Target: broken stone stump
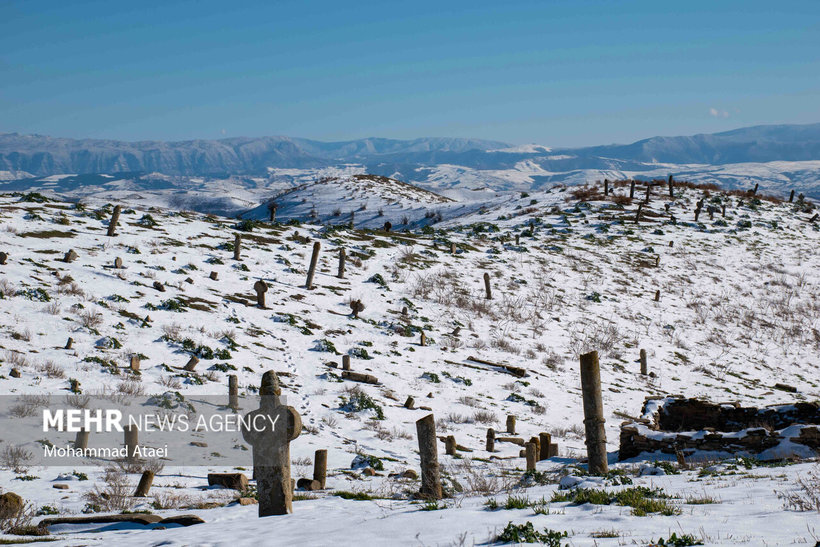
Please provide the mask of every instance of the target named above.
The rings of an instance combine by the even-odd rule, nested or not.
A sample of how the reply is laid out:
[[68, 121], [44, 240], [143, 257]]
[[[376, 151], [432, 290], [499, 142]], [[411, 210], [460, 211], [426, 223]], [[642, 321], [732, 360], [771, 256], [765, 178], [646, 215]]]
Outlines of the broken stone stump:
[[327, 468], [327, 449], [320, 449], [315, 451], [314, 458], [314, 465], [313, 480], [319, 484], [319, 489], [324, 489], [326, 484]]
[[454, 456], [456, 455], [456, 450], [457, 444], [456, 440], [454, 436], [451, 435], [446, 437], [445, 442], [445, 450], [447, 455]]
[[138, 439], [139, 435], [139, 431], [136, 426], [132, 425], [124, 427], [124, 443], [126, 447], [127, 459], [132, 460], [136, 458], [136, 451], [139, 441]]
[[342, 356], [342, 369], [347, 371], [351, 370], [350, 359], [350, 354], [346, 354]]
[[421, 332], [420, 335], [420, 346], [426, 346], [426, 334], [423, 332]]
[[197, 357], [192, 355], [187, 364], [185, 365], [184, 370], [190, 372], [194, 371], [199, 361]]
[[135, 492], [133, 497], [147, 497], [148, 493], [153, 482], [154, 476], [154, 472], [149, 470], [145, 470], [142, 475]]
[[296, 487], [299, 489], [307, 491], [313, 491], [322, 490], [321, 486], [319, 482], [313, 479], [305, 478], [301, 478], [297, 480]]
[[490, 277], [489, 273], [485, 272], [483, 276], [485, 288], [485, 295], [486, 299], [492, 299], [491, 286], [490, 281]]
[[135, 354], [132, 354], [130, 358], [130, 369], [135, 372], [138, 372], [140, 369], [140, 359], [139, 355]]
[[74, 338], [69, 337], [66, 344], [64, 348], [65, 350], [69, 350], [72, 349], [74, 340], [72, 339]]
[[536, 468], [537, 452], [537, 448], [534, 442], [529, 442], [525, 444], [526, 470], [529, 471], [534, 471]]
[[0, 252], [0, 265], [6, 265], [6, 264], [8, 258], [8, 254], [4, 252]]
[[70, 263], [77, 259], [79, 255], [72, 249], [70, 249], [64, 256], [63, 261], [67, 263]]
[[414, 409], [414, 405], [415, 401], [413, 397], [409, 395], [404, 404], [404, 408], [412, 410]]
[[645, 349], [640, 349], [640, 365], [641, 375], [648, 375], [647, 353]]
[[416, 421], [421, 467], [422, 486], [419, 493], [421, 497], [429, 499], [442, 499], [442, 490], [440, 476], [440, 470], [437, 455], [437, 438], [435, 430], [434, 414], [430, 414]]
[[154, 281], [153, 284], [153, 288], [158, 291], [161, 292], [165, 292], [165, 286], [159, 281]]
[[540, 448], [539, 460], [545, 460], [550, 458], [550, 454], [549, 454], [551, 442], [551, 433], [541, 432], [539, 435], [540, 444], [539, 448]]
[[209, 473], [207, 477], [209, 486], [218, 486], [243, 492], [247, 490], [249, 482], [246, 476], [242, 473]]
[[506, 433], [513, 435], [517, 434], [515, 431], [516, 421], [516, 416], [512, 415], [508, 415], [506, 419]]
[[88, 448], [89, 437], [90, 433], [88, 430], [82, 429], [76, 433], [74, 448], [78, 450], [84, 450]]
[[214, 271], [211, 271], [209, 275], [209, 277], [210, 279], [215, 281], [218, 280], [218, 272]]
[[116, 257], [114, 261], [114, 268], [117, 269], [122, 269], [123, 267], [123, 261], [120, 257]]

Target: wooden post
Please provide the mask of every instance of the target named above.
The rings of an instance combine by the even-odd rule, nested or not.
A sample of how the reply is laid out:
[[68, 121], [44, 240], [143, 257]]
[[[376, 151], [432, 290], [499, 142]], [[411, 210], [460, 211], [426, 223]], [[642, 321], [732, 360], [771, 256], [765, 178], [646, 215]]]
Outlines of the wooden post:
[[229, 401], [228, 405], [230, 409], [234, 412], [238, 411], [239, 406], [238, 399], [238, 376], [233, 374], [228, 376], [229, 397]]
[[321, 489], [324, 489], [326, 484], [327, 466], [327, 449], [320, 449], [315, 451], [314, 460], [314, 465], [313, 480], [319, 482]]
[[751, 193], [752, 193], [753, 196], [756, 195], [757, 192], [759, 187], [759, 183], [756, 183], [754, 188]]
[[435, 422], [433, 414], [429, 414], [416, 422], [421, 465], [421, 475], [422, 485], [420, 491], [421, 496], [430, 499], [442, 499], [442, 490], [440, 478], [440, 471], [437, 456], [437, 439], [435, 429]]
[[723, 202], [721, 209], [721, 213], [722, 217], [725, 217], [726, 208], [726, 204], [724, 203]]
[[520, 242], [520, 234], [516, 234], [515, 237], [515, 242], [516, 246], [519, 246]]
[[340, 280], [344, 278], [345, 270], [345, 265], [346, 253], [344, 248], [340, 248], [339, 252], [338, 265], [338, 272], [337, 276]]
[[149, 490], [152, 485], [153, 481], [155, 475], [153, 471], [145, 470], [142, 475], [136, 490], [133, 497], [147, 497]]
[[643, 203], [639, 203], [635, 218], [635, 224], [637, 224], [639, 223], [643, 205]]
[[793, 188], [790, 193], [789, 202], [790, 203], [792, 203], [794, 198], [795, 191]]
[[345, 353], [342, 357], [342, 369], [346, 371], [347, 371], [351, 370], [350, 359], [350, 355]]
[[633, 178], [630, 182], [630, 192], [629, 196], [631, 200], [632, 199], [634, 198], [634, 194], [636, 182]]
[[268, 209], [270, 214], [269, 218], [271, 223], [274, 223], [276, 219], [277, 204], [273, 202], [272, 202], [268, 204]]
[[235, 234], [234, 247], [234, 260], [238, 261], [241, 260], [241, 243], [242, 239], [240, 234]]
[[124, 428], [124, 440], [127, 451], [127, 460], [133, 460], [136, 456], [136, 448], [138, 444], [138, 438], [139, 432], [135, 425], [129, 425]]
[[508, 434], [515, 435], [516, 416], [512, 415], [507, 415], [506, 422], [506, 431]]
[[455, 255], [456, 253], [456, 245], [455, 243], [451, 243], [451, 247], [450, 250], [451, 254]]
[[84, 429], [77, 432], [75, 439], [74, 448], [78, 450], [83, 450], [88, 448], [88, 444], [90, 432]]
[[608, 470], [605, 433], [601, 389], [600, 370], [597, 350], [581, 355], [580, 363], [584, 416], [584, 422], [586, 433], [586, 443], [588, 455], [588, 468], [591, 475], [604, 475]]
[[490, 281], [490, 277], [489, 273], [485, 272], [483, 276], [484, 282], [485, 287], [486, 299], [490, 299], [492, 298]]
[[486, 450], [489, 452], [495, 452], [494, 444], [495, 446], [495, 431], [492, 427], [487, 430], [486, 441]]
[[306, 288], [309, 290], [313, 288], [313, 281], [318, 260], [320, 248], [321, 246], [319, 241], [315, 241], [313, 245], [313, 250], [312, 254], [306, 282]]
[[456, 447], [457, 445], [455, 437], [452, 435], [446, 437], [445, 442], [445, 446], [446, 454], [452, 456], [456, 456]]
[[140, 370], [140, 359], [139, 355], [135, 354], [132, 354], [130, 358], [130, 366], [131, 370], [136, 372]]
[[539, 434], [540, 442], [540, 449], [539, 460], [545, 460], [549, 458], [549, 451], [551, 443], [551, 433], [542, 432]]
[[122, 209], [120, 205], [116, 205], [113, 210], [111, 219], [108, 226], [107, 232], [107, 236], [110, 237], [114, 236], [119, 217]]
[[608, 179], [604, 179], [604, 195], [607, 196], [608, 196], [609, 190], [609, 183]]
[[673, 184], [673, 176], [670, 174], [668, 178], [668, 186], [669, 196], [670, 198], [674, 198]]
[[529, 442], [525, 444], [526, 470], [529, 471], [536, 471], [536, 457], [537, 449], [535, 443]]
[[648, 181], [647, 184], [647, 189], [645, 198], [645, 202], [648, 204], [650, 200], [651, 192], [651, 185], [652, 187], [651, 181]]
[[701, 210], [700, 206], [698, 204], [698, 208], [697, 206], [694, 213], [694, 218], [695, 222], [698, 222], [698, 220]]
[[655, 302], [659, 302], [660, 298], [660, 290], [656, 290], [655, 294], [654, 299]]
[[640, 367], [642, 375], [647, 375], [648, 373], [647, 357], [647, 353], [645, 349], [640, 349]]

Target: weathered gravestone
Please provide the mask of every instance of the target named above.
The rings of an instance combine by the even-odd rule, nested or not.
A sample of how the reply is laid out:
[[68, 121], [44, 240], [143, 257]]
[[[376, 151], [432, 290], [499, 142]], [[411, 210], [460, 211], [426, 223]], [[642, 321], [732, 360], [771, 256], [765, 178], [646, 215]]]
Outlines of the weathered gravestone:
[[258, 280], [254, 285], [254, 289], [257, 294], [257, 303], [258, 307], [263, 309], [266, 307], [265, 302], [265, 294], [268, 290], [268, 286], [263, 280]]
[[291, 480], [289, 443], [300, 435], [302, 427], [301, 418], [296, 409], [282, 404], [280, 400], [281, 391], [276, 373], [268, 370], [263, 376], [259, 393], [261, 398], [260, 407], [246, 415], [241, 425], [244, 440], [253, 447], [253, 462], [259, 502], [258, 517], [287, 514], [292, 512], [293, 485]]

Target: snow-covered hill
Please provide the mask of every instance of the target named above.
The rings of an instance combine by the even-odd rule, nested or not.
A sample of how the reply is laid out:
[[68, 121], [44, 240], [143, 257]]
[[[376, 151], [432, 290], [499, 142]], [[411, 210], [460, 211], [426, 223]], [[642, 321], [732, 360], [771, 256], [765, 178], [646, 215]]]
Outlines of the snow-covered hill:
[[[601, 187], [561, 187], [503, 196], [408, 232], [350, 229], [344, 222], [272, 224], [152, 207], [122, 193], [123, 211], [116, 237], [105, 236], [112, 205], [89, 196], [78, 206], [32, 194], [0, 195], [0, 250], [9, 256], [0, 269], [0, 393], [15, 396], [108, 390], [125, 396], [177, 391], [184, 397], [226, 394], [227, 374], [237, 374], [244, 402], [251, 403], [264, 370], [280, 372], [288, 400], [301, 414], [306, 431], [291, 445], [294, 477], [308, 476], [314, 449], [329, 449], [328, 489], [296, 500], [294, 516], [254, 521], [255, 507], [228, 505], [233, 493], [204, 487], [208, 471], [232, 471], [217, 453], [208, 468], [166, 468], [158, 473], [149, 498], [128, 501], [131, 508], [167, 515], [193, 511], [208, 523], [176, 530], [55, 528], [61, 544], [255, 544], [274, 527], [281, 542], [312, 544], [440, 545], [488, 542], [510, 522], [569, 531], [571, 545], [617, 545], [688, 532], [710, 543], [740, 540], [753, 544], [807, 542], [817, 531], [812, 514], [787, 510], [774, 492], [798, 492], [794, 480], [811, 469], [810, 464], [770, 468], [698, 461], [719, 455], [689, 454], [696, 469], [663, 477], [655, 466], [639, 476], [641, 464], [669, 458], [655, 453], [615, 465], [619, 425], [624, 416], [637, 416], [646, 396], [674, 393], [757, 405], [819, 399], [820, 352], [820, 230], [810, 208], [679, 185], [673, 199], [655, 192], [639, 223], [626, 184], [604, 199]], [[576, 474], [585, 452], [578, 371], [578, 354], [593, 349], [600, 351], [608, 451], [614, 464], [634, 485], [665, 489], [670, 514], [634, 515], [629, 507], [552, 501], [561, 475]], [[323, 211], [347, 196], [351, 203], [384, 203], [385, 217], [421, 204], [444, 211], [461, 205], [394, 181], [351, 175], [284, 192], [279, 206], [299, 217], [307, 205]], [[111, 488], [101, 469], [83, 468], [91, 480], [81, 481], [67, 469], [0, 470], [1, 486], [60, 514], [82, 512], [94, 487]], [[463, 448], [456, 457], [439, 452], [451, 498], [434, 505], [411, 501], [418, 480], [396, 475], [419, 466], [414, 422], [432, 411], [440, 434], [453, 435]], [[516, 415], [522, 438], [549, 431], [559, 446], [558, 456], [538, 463], [540, 486], [520, 482], [524, 464], [519, 445], [499, 442], [495, 454], [483, 450], [488, 426], [501, 431], [509, 414]], [[351, 355], [352, 370], [376, 376], [380, 385], [359, 384], [340, 378], [341, 353]], [[313, 291], [304, 287], [311, 246], [318, 240], [322, 249]], [[267, 309], [253, 306], [255, 281], [267, 282]], [[359, 454], [384, 470], [370, 476], [353, 464]], [[639, 349], [647, 349], [652, 376], [640, 376], [637, 361]], [[471, 358], [527, 369], [521, 378]], [[727, 213], [692, 215], [699, 199]], [[345, 278], [336, 278], [339, 249], [349, 257]], [[132, 354], [142, 355], [140, 375], [129, 373], [127, 365]], [[179, 370], [194, 352], [202, 358], [194, 372]], [[620, 490], [611, 480], [592, 479], [585, 486]], [[232, 260], [235, 234], [243, 236], [241, 261]], [[360, 299], [366, 307], [358, 317], [351, 316], [349, 302]], [[487, 498], [521, 509], [488, 510]], [[492, 299], [485, 299], [482, 273], [491, 275]], [[47, 433], [49, 442], [67, 442], [67, 434]], [[409, 395], [426, 411], [402, 406]], [[795, 386], [795, 394], [773, 389], [777, 383]], [[72, 263], [60, 260], [70, 248], [79, 255]], [[67, 491], [51, 488], [54, 481], [69, 484]], [[249, 178], [248, 193], [260, 191]], [[119, 257], [124, 268], [110, 268]]]

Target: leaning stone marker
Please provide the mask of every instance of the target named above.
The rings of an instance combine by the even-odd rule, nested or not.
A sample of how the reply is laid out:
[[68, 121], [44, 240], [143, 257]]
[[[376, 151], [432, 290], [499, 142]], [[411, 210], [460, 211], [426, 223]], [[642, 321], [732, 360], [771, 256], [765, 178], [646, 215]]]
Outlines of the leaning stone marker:
[[313, 245], [313, 250], [310, 263], [305, 286], [309, 290], [313, 289], [313, 281], [318, 261], [319, 254], [321, 245], [319, 241], [315, 241]]
[[327, 449], [320, 449], [315, 451], [313, 480], [319, 483], [320, 490], [325, 488], [327, 472]]
[[147, 497], [148, 493], [153, 482], [154, 476], [154, 472], [149, 470], [145, 470], [142, 475], [136, 490], [133, 497]]
[[300, 435], [302, 427], [301, 417], [293, 407], [283, 405], [280, 401], [281, 392], [275, 371], [267, 371], [263, 376], [259, 393], [261, 397], [260, 408], [247, 414], [242, 424], [243, 439], [253, 447], [253, 461], [259, 501], [258, 517], [287, 514], [292, 512], [293, 485], [290, 474], [290, 458], [289, 443]]
[[108, 226], [107, 233], [107, 237], [113, 237], [115, 234], [115, 232], [119, 218], [122, 208], [120, 205], [114, 207], [111, 219]]

